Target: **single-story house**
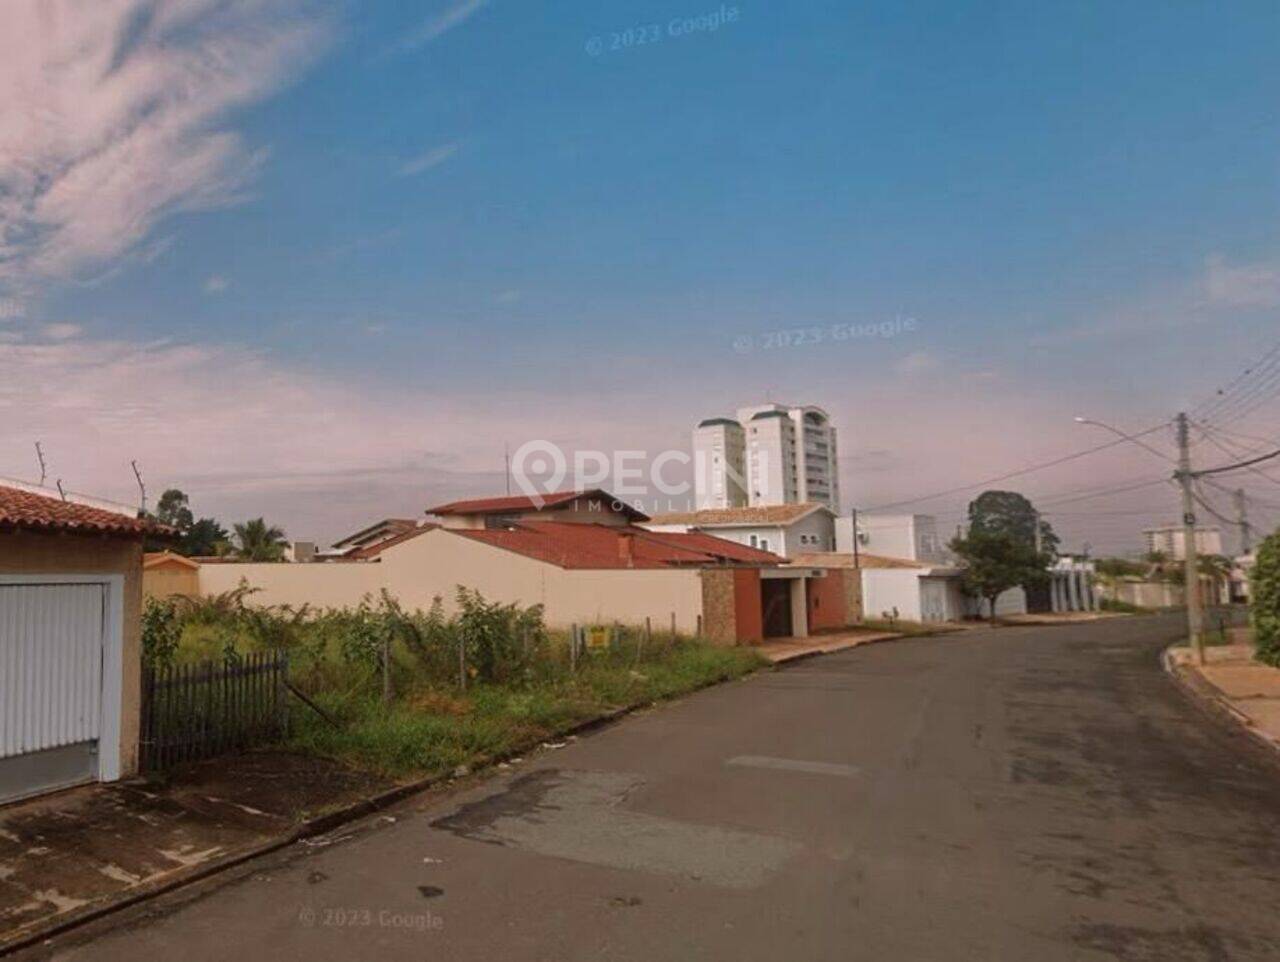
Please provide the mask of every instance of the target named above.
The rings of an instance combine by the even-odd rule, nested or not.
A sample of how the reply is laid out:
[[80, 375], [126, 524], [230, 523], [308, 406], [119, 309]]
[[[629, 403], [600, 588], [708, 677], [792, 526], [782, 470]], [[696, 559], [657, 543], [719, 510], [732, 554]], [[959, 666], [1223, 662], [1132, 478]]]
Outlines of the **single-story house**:
[[726, 539], [788, 557], [802, 553], [835, 551], [835, 515], [826, 505], [808, 502], [776, 505], [710, 509], [660, 515], [642, 523], [649, 530], [663, 532], [705, 531]]
[[142, 588], [144, 598], [164, 599], [176, 595], [194, 595], [199, 591], [198, 579], [199, 563], [172, 551], [146, 552], [143, 558]]
[[0, 486], [0, 801], [8, 801], [84, 782], [117, 780], [136, 771], [140, 713], [140, 612], [142, 597], [143, 535], [167, 531], [111, 506], [64, 500], [37, 487]]
[[[856, 556], [842, 553], [815, 553], [796, 556], [792, 563], [804, 566], [822, 566], [829, 570], [840, 568], [860, 576], [863, 617], [869, 620], [893, 618], [921, 623], [956, 621], [969, 617], [988, 615], [985, 603], [965, 595], [962, 589], [962, 568], [906, 559], [860, 553]], [[1026, 595], [1022, 588], [1012, 588], [996, 597], [997, 616], [1026, 613]]]
[[385, 589], [408, 608], [428, 608], [437, 596], [451, 609], [458, 585], [476, 590], [491, 600], [544, 605], [546, 622], [553, 627], [617, 622], [679, 628], [723, 644], [756, 643], [766, 637], [806, 635], [813, 628], [842, 626], [856, 619], [845, 602], [844, 573], [786, 565], [779, 555], [701, 532], [655, 532], [639, 526], [647, 516], [603, 491], [562, 492], [540, 498], [508, 497], [452, 502], [428, 510], [440, 523], [424, 522], [361, 550], [360, 554], [323, 564], [201, 564], [200, 592], [207, 595], [236, 588], [242, 578], [259, 590], [251, 603], [351, 607]]

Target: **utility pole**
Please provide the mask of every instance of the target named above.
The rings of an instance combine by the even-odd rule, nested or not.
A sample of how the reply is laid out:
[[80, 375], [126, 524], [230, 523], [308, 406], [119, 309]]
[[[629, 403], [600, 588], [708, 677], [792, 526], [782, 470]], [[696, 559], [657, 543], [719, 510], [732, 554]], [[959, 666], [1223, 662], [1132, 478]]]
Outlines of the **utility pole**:
[[857, 525], [857, 511], [856, 507], [851, 507], [851, 517], [852, 549], [855, 568], [860, 568], [860, 554]]
[[1205, 665], [1205, 659], [1196, 538], [1196, 519], [1194, 511], [1193, 478], [1189, 447], [1188, 419], [1186, 413], [1179, 413], [1177, 417], [1178, 469], [1175, 473], [1182, 491], [1186, 601], [1188, 629], [1191, 643], [1195, 650], [1198, 664]]
[[1041, 517], [1039, 511], [1033, 511], [1034, 535], [1034, 542], [1035, 552], [1037, 556], [1041, 555], [1043, 549], [1042, 544]]
[[1247, 509], [1246, 496], [1243, 489], [1237, 489], [1235, 493], [1235, 503], [1238, 524], [1240, 529], [1241, 549], [1241, 554], [1249, 554], [1252, 549], [1251, 527], [1247, 517]]

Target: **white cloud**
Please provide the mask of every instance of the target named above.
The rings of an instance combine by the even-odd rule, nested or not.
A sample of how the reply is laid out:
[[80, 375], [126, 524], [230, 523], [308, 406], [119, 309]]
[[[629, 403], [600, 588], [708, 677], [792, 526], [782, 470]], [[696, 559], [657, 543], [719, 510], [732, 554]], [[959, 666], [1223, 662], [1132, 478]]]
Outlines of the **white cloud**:
[[411, 30], [399, 42], [396, 47], [403, 52], [411, 51], [431, 43], [447, 32], [462, 24], [487, 5], [488, 0], [461, 0], [440, 13], [427, 19]]
[[[314, 15], [304, 0], [171, 0], [163, 5], [140, 0], [98, 0], [88, 5], [67, 0], [7, 0], [0, 40], [0, 92], [6, 107], [0, 114], [0, 282], [21, 290], [48, 278], [63, 279], [102, 265], [142, 246], [158, 222], [170, 213], [212, 208], [238, 201], [265, 152], [248, 149], [227, 126], [228, 112], [263, 97], [284, 82], [325, 45], [326, 21]], [[153, 257], [164, 245], [138, 249], [141, 258]]]
[[513, 304], [519, 302], [522, 297], [522, 292], [518, 290], [512, 289], [503, 291], [497, 294], [495, 300], [501, 304]]
[[452, 157], [458, 151], [458, 144], [454, 142], [437, 147], [404, 162], [398, 167], [398, 175], [403, 176], [412, 176], [422, 173], [443, 163]]
[[41, 330], [45, 337], [57, 341], [65, 341], [76, 337], [82, 333], [82, 326], [72, 323], [60, 322], [44, 325]]
[[230, 285], [229, 281], [224, 277], [220, 275], [212, 275], [206, 279], [203, 285], [203, 289], [206, 294], [220, 294], [227, 290]]
[[1205, 293], [1211, 303], [1233, 307], [1280, 307], [1280, 263], [1257, 263], [1245, 265], [1231, 265], [1220, 255], [1213, 255], [1207, 259], [1204, 279]]
[[20, 301], [10, 298], [0, 298], [0, 323], [21, 318], [25, 316], [25, 307]]

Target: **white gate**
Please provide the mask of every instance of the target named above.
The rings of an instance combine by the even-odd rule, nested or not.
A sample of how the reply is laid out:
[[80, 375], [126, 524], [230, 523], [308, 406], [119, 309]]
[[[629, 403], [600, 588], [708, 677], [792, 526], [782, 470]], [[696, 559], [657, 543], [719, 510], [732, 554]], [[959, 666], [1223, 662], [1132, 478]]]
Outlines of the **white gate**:
[[98, 777], [98, 743], [102, 736], [104, 643], [107, 637], [108, 587], [101, 583], [46, 583], [0, 584], [0, 799], [19, 797]]

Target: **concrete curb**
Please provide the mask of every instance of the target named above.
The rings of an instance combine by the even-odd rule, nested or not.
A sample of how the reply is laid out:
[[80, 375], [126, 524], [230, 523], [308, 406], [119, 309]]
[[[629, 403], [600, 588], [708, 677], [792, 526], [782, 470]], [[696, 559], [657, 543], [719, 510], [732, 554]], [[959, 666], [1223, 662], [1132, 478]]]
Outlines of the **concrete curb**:
[[1241, 729], [1262, 745], [1274, 752], [1280, 757], [1280, 740], [1259, 729], [1251, 718], [1232, 703], [1227, 696], [1197, 673], [1176, 663], [1172, 654], [1175, 649], [1183, 646], [1174, 644], [1161, 651], [1160, 660], [1162, 667], [1181, 692], [1200, 709], [1237, 728]]
[[[397, 786], [334, 811], [306, 820], [287, 833], [257, 845], [211, 861], [187, 872], [177, 871], [170, 877], [141, 885], [116, 899], [69, 912], [50, 920], [47, 924], [24, 930], [11, 939], [0, 935], [0, 957], [9, 955], [159, 897], [194, 885], [255, 859], [272, 854], [383, 810], [403, 800], [456, 780], [452, 775], [433, 775]], [[488, 774], [500, 764], [537, 750], [547, 739], [562, 739], [589, 734], [608, 728], [634, 713], [682, 698], [712, 687], [749, 676], [711, 681], [669, 699], [639, 703], [576, 723], [520, 748], [477, 762], [467, 775]], [[771, 666], [762, 665], [760, 671]]]

